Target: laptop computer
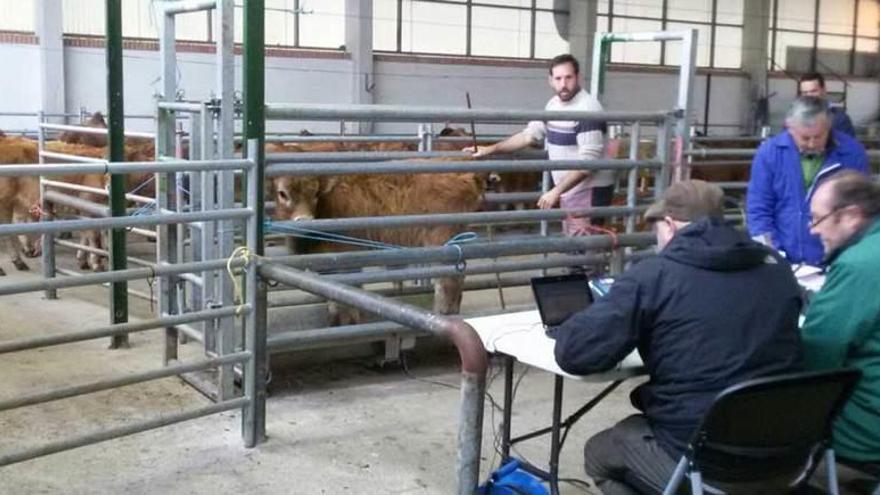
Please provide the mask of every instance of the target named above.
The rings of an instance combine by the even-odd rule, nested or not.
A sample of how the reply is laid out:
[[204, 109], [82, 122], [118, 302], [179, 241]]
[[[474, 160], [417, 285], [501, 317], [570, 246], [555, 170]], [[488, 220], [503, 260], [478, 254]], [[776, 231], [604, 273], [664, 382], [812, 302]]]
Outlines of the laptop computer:
[[553, 327], [560, 325], [573, 314], [589, 306], [594, 300], [585, 274], [571, 274], [531, 278], [531, 284], [534, 296], [543, 325], [548, 336], [553, 337], [552, 332]]

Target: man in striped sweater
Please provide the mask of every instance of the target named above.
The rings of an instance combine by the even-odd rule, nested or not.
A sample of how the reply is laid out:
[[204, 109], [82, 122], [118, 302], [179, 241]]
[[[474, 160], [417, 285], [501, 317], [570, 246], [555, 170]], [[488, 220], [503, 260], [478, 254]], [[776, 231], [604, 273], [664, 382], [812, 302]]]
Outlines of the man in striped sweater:
[[[568, 120], [564, 121], [531, 121], [524, 130], [490, 146], [480, 147], [473, 153], [474, 158], [499, 153], [510, 153], [543, 141], [550, 160], [600, 159], [603, 155], [606, 126], [604, 122]], [[613, 194], [615, 176], [614, 171], [553, 170], [552, 175], [554, 186], [538, 199], [538, 208], [547, 209], [558, 205], [564, 209], [586, 208], [610, 205]], [[549, 111], [583, 111], [600, 112], [604, 109], [596, 99], [580, 87], [579, 63], [571, 54], [565, 54], [552, 58], [549, 69], [549, 83], [555, 94], [544, 108]], [[563, 232], [569, 236], [587, 233], [591, 223], [588, 217], [568, 218], [563, 221]], [[600, 225], [604, 223], [604, 219], [594, 219], [592, 223]], [[465, 151], [474, 151], [472, 147]]]

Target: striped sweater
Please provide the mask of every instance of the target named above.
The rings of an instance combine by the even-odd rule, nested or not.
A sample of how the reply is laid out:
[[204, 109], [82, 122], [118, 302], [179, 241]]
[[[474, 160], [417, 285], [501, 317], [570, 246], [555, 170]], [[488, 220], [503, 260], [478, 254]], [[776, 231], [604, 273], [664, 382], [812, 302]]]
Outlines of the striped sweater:
[[[590, 160], [602, 158], [604, 149], [604, 137], [606, 126], [604, 122], [573, 121], [531, 121], [523, 132], [533, 140], [539, 142], [543, 140], [550, 160], [588, 159]], [[564, 102], [555, 95], [544, 108], [549, 111], [603, 111], [601, 104], [582, 88], [571, 100]], [[562, 195], [564, 198], [582, 194], [586, 188], [613, 185], [616, 172], [609, 170], [593, 171], [587, 180], [577, 185]], [[554, 183], [559, 184], [567, 172], [563, 170], [552, 171]]]

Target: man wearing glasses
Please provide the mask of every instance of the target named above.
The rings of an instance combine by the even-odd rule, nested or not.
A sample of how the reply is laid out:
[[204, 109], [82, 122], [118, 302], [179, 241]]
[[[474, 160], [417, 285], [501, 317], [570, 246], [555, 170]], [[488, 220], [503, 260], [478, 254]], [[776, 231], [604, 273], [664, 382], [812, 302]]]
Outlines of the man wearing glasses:
[[810, 369], [830, 369], [848, 367], [860, 369], [863, 375], [851, 397], [834, 424], [833, 446], [838, 457], [862, 463], [880, 464], [880, 353], [880, 244], [880, 185], [860, 173], [844, 172], [822, 183], [813, 195], [811, 206], [813, 218], [811, 232], [819, 236], [826, 252], [826, 261], [830, 263], [826, 280], [821, 290], [814, 296], [807, 312], [802, 332], [805, 366]]
[[764, 141], [757, 151], [752, 164], [747, 196], [746, 215], [750, 234], [784, 253], [791, 263], [819, 264], [823, 258], [823, 248], [818, 238], [810, 232], [810, 199], [817, 186], [833, 175], [847, 169], [868, 173], [868, 160], [863, 146], [853, 138], [831, 128], [831, 118], [826, 101], [812, 96], [802, 96], [795, 100], [788, 112], [784, 131]]

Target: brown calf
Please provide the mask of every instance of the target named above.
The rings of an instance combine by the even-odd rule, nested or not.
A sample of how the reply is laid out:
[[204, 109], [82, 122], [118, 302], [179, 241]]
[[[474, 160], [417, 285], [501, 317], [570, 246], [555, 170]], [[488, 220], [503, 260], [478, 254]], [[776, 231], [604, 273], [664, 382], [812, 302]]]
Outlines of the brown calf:
[[[439, 213], [459, 213], [476, 211], [480, 206], [485, 185], [483, 179], [476, 173], [449, 173], [443, 174], [398, 175], [362, 175], [319, 177], [280, 177], [275, 179], [276, 203], [275, 218], [281, 220], [304, 220], [316, 218], [332, 218]], [[379, 229], [346, 233], [351, 236], [401, 246], [440, 246], [461, 230], [460, 226], [440, 225], [394, 229]], [[435, 281], [434, 311], [443, 314], [454, 314], [460, 310], [463, 276], [441, 278]], [[309, 252], [330, 252], [352, 250], [350, 246], [322, 241], [315, 243], [299, 243], [298, 247]], [[340, 315], [331, 304], [331, 319], [333, 324], [348, 324], [358, 321], [358, 315]]]

